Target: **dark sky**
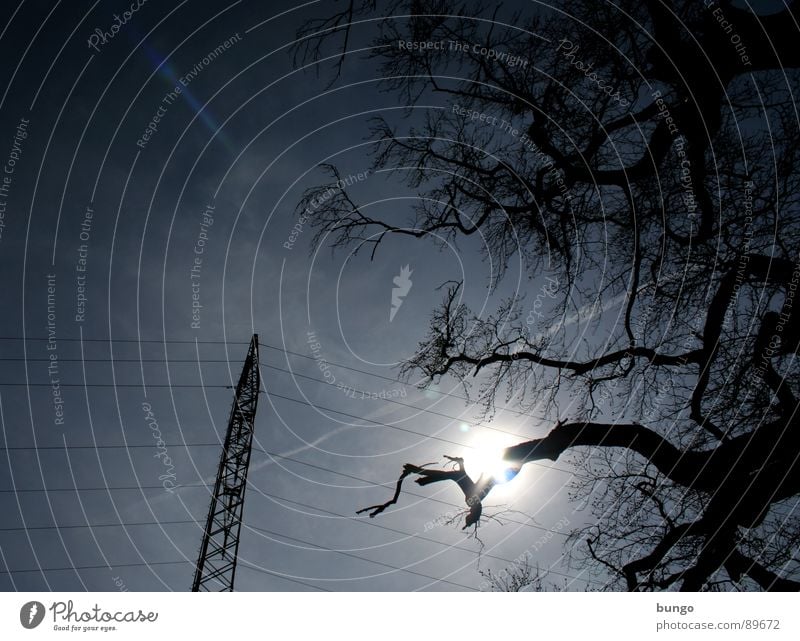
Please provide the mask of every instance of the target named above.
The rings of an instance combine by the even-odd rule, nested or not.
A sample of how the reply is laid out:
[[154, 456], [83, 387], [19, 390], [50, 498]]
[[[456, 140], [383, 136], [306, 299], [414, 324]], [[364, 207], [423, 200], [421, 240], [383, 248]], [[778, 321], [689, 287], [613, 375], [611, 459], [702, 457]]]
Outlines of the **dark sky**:
[[[514, 400], [488, 424], [476, 425], [477, 409], [465, 402], [459, 386], [422, 391], [396, 381], [398, 361], [409, 356], [425, 333], [429, 312], [443, 295], [436, 288], [449, 278], [466, 280], [465, 300], [480, 309], [495, 266], [481, 259], [469, 241], [443, 250], [432, 242], [388, 238], [372, 262], [367, 252], [309, 252], [310, 229], [306, 226], [287, 250], [302, 190], [327, 180], [318, 164], [333, 161], [346, 176], [370, 167], [369, 121], [378, 113], [398, 122], [403, 116], [397, 95], [378, 90], [376, 72], [367, 62], [347, 63], [341, 81], [329, 88], [330, 68], [296, 70], [289, 47], [300, 24], [331, 9], [329, 3], [255, 2], [146, 2], [104, 43], [87, 44], [95, 30], [108, 31], [131, 1], [5, 3], [1, 43], [0, 162], [14, 160], [0, 240], [0, 361], [0, 458], [0, 590], [117, 590], [188, 590], [232, 396], [251, 334], [260, 334], [263, 384], [237, 576], [239, 590], [459, 590], [480, 588], [478, 568], [500, 570], [537, 542], [537, 562], [571, 589], [585, 589], [588, 577], [563, 565], [565, 532], [586, 518], [566, 502], [567, 466], [529, 465], [513, 483], [493, 493], [489, 504], [513, 507], [504, 524], [487, 521], [480, 530], [486, 549], [441, 521], [463, 501], [456, 487], [415, 488], [380, 519], [354, 518], [356, 509], [387, 499], [404, 461], [440, 461], [443, 454], [462, 455], [477, 447], [497, 448], [546, 433], [546, 417], [517, 412]], [[351, 192], [386, 220], [404, 221], [416, 193], [379, 173], [356, 183]], [[389, 319], [393, 281], [405, 264], [412, 268], [412, 286], [393, 320]], [[514, 290], [526, 275], [524, 266], [511, 262], [503, 287]], [[157, 420], [172, 466], [166, 466], [150, 427]], [[337, 384], [389, 398], [368, 399], [344, 393]], [[194, 75], [178, 95], [168, 96], [190, 71]], [[331, 363], [328, 383], [316, 357]], [[210, 61], [207, 54], [227, 41], [228, 47]], [[165, 490], [165, 479], [185, 488]], [[193, 317], [193, 295], [202, 308]], [[156, 116], [155, 131], [142, 138]]]

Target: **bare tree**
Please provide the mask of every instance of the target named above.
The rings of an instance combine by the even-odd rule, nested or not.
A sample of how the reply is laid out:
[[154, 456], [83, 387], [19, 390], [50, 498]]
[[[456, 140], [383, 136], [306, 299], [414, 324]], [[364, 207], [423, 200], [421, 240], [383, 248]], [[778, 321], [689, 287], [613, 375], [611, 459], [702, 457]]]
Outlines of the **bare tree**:
[[496, 572], [490, 569], [478, 571], [485, 581], [481, 587], [497, 592], [512, 592], [531, 591], [535, 592], [550, 591], [559, 591], [559, 586], [544, 584], [545, 577], [537, 566], [531, 564], [529, 560], [526, 558], [519, 562]]
[[[495, 264], [507, 267], [512, 256], [521, 257], [533, 277], [551, 273], [559, 292], [533, 332], [523, 320], [524, 297], [501, 301], [491, 316], [477, 315], [459, 301], [460, 283], [450, 284], [415, 355], [404, 366], [404, 374], [422, 373], [430, 383], [449, 376], [475, 386], [488, 414], [501, 391], [517, 393], [523, 406], [546, 402], [556, 425], [546, 436], [507, 448], [505, 456], [515, 471], [529, 462], [580, 453], [574, 488], [577, 500], [600, 486], [608, 499], [596, 508], [597, 524], [572, 535], [584, 543], [575, 561], [612, 576], [611, 588], [800, 590], [797, 553], [800, 530], [796, 509], [800, 486], [797, 349], [800, 342], [800, 316], [794, 303], [798, 281], [800, 127], [795, 103], [800, 52], [796, 45], [800, 3], [791, 2], [780, 12], [764, 17], [722, 0], [718, 10], [735, 28], [736, 39], [702, 3], [674, 0], [610, 3], [568, 0], [555, 9], [518, 10], [469, 2], [397, 0], [386, 4], [354, 3], [333, 30], [303, 32], [316, 56], [328, 45], [343, 47], [336, 73], [345, 65], [353, 15], [375, 17], [371, 58], [384, 78], [384, 89], [414, 105], [423, 97], [445, 102], [420, 120], [374, 123], [375, 169], [389, 170], [423, 194], [408, 222], [386, 221], [370, 216], [342, 189], [313, 215], [317, 243], [377, 249], [387, 234], [452, 239], [480, 233]], [[412, 474], [421, 485], [453, 479], [462, 488], [471, 514], [467, 523], [477, 525], [492, 479], [471, 480], [454, 457], [453, 471], [405, 464], [393, 500], [370, 509], [374, 517], [398, 500], [403, 480]], [[569, 420], [560, 421], [554, 400], [561, 393], [580, 399]], [[398, 43], [463, 43], [461, 47], [407, 46]], [[299, 211], [328, 186], [308, 191]], [[588, 341], [577, 328], [591, 327]]]

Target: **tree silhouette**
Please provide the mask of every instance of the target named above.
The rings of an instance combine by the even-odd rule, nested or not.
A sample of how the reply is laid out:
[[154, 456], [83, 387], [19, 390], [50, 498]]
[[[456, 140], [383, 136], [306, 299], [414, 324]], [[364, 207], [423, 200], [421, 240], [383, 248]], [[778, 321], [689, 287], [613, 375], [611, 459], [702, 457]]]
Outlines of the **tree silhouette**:
[[531, 591], [535, 592], [550, 591], [559, 591], [560, 587], [555, 584], [546, 585], [543, 581], [545, 577], [537, 566], [532, 566], [527, 558], [515, 564], [498, 572], [490, 570], [480, 570], [479, 572], [484, 581], [481, 587], [496, 592], [512, 592]]
[[[342, 13], [306, 25], [299, 55], [313, 58], [337, 49], [335, 77], [347, 69], [350, 42], [372, 36], [369, 58], [379, 67], [384, 89], [410, 105], [441, 104], [405, 122], [374, 121], [374, 170], [388, 170], [421, 194], [409, 221], [386, 220], [358, 205], [344, 189], [313, 213], [315, 243], [376, 251], [387, 234], [451, 241], [478, 234], [501, 280], [513, 257], [523, 261], [533, 281], [546, 275], [557, 285], [531, 327], [523, 292], [499, 302], [491, 315], [475, 314], [461, 301], [462, 283], [448, 284], [441, 306], [433, 311], [427, 336], [403, 367], [404, 374], [421, 373], [432, 383], [448, 375], [474, 387], [487, 415], [492, 413], [498, 392], [515, 393], [523, 409], [538, 404], [552, 411], [555, 425], [544, 437], [507, 448], [505, 457], [513, 467], [576, 453], [575, 499], [603, 488], [595, 525], [572, 534], [581, 543], [573, 560], [612, 577], [608, 587], [627, 590], [800, 589], [798, 497], [800, 490], [797, 348], [800, 340], [800, 316], [794, 304], [798, 282], [800, 124], [796, 104], [800, 50], [796, 47], [800, 2], [761, 16], [724, 0], [709, 8], [700, 2], [653, 0], [600, 3], [590, 0], [566, 0], [556, 9], [485, 5], [474, 2], [396, 0], [390, 3], [350, 2]], [[404, 478], [415, 474], [420, 485], [454, 479], [464, 491], [473, 525], [492, 486], [486, 479], [473, 482], [462, 469], [434, 470], [406, 463], [393, 500], [370, 509], [373, 517], [398, 500]], [[577, 398], [566, 421], [558, 421], [558, 398]], [[330, 185], [307, 191], [299, 211]], [[446, 43], [439, 48], [398, 43]]]

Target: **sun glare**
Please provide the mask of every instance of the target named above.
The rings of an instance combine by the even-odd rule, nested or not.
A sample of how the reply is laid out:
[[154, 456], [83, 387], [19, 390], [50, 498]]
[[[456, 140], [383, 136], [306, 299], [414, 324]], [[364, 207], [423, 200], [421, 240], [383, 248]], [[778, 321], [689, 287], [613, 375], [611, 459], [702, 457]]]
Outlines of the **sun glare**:
[[475, 480], [482, 474], [492, 476], [498, 484], [506, 483], [515, 476], [515, 471], [503, 457], [504, 448], [514, 444], [514, 440], [498, 432], [483, 431], [475, 436], [469, 444], [470, 448], [465, 454], [464, 459], [467, 473]]

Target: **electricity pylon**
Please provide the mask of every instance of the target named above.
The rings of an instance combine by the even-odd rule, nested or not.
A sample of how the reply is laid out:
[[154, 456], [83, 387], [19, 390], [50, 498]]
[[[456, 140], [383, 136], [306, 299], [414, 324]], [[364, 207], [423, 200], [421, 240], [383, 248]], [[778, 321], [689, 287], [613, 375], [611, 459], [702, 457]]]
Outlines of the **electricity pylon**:
[[233, 591], [245, 492], [260, 384], [258, 352], [258, 335], [254, 333], [236, 390], [211, 502], [191, 591]]

